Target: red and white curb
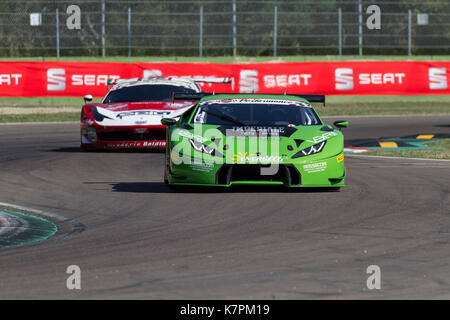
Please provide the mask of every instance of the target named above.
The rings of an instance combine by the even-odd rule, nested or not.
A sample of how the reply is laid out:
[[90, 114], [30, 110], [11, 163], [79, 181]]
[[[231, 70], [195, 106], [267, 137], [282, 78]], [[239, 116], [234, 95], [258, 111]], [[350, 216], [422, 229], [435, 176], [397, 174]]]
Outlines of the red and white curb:
[[366, 152], [371, 150], [369, 149], [357, 147], [346, 146], [345, 148], [344, 146], [344, 153], [361, 153]]

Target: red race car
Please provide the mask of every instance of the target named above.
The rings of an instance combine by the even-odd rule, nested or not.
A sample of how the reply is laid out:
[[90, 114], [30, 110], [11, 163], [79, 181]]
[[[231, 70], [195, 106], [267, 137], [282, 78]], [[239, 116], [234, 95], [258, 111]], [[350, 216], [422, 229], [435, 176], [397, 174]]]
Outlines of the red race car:
[[155, 77], [146, 79], [124, 79], [116, 80], [101, 103], [87, 103], [92, 101], [92, 96], [88, 95], [84, 97], [86, 104], [82, 108], [80, 125], [81, 129], [81, 148], [86, 149], [118, 149], [141, 148], [164, 149], [166, 145], [166, 126], [161, 125], [161, 119], [165, 117], [176, 118], [198, 102], [190, 100], [184, 101], [174, 100], [174, 95], [184, 95], [197, 94], [203, 91], [196, 82], [205, 82], [228, 83], [228, 78], [210, 80], [206, 79], [168, 78]]

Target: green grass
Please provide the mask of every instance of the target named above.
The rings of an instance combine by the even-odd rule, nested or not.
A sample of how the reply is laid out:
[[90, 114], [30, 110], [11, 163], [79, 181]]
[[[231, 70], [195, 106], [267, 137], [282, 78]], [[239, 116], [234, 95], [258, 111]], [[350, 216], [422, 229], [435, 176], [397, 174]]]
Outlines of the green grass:
[[[78, 98], [69, 98], [65, 97], [51, 98], [42, 97], [40, 98], [0, 98], [0, 107], [72, 107], [77, 106], [81, 107], [84, 103], [82, 97]], [[101, 99], [95, 99], [95, 102], [100, 102]]]
[[450, 139], [444, 139], [442, 140], [432, 141], [424, 143], [425, 145], [439, 149], [408, 150], [404, 150], [382, 151], [370, 151], [361, 154], [364, 155], [387, 156], [397, 157], [420, 158], [443, 159], [450, 159]]
[[76, 113], [62, 113], [40, 114], [26, 114], [22, 115], [18, 114], [4, 115], [0, 115], [0, 123], [28, 122], [52, 122], [75, 121], [80, 121], [80, 113], [78, 112]]
[[438, 55], [434, 56], [430, 55], [416, 56], [390, 56], [368, 55], [363, 56], [351, 55], [337, 56], [339, 55], [311, 56], [291, 56], [273, 57], [274, 56], [259, 57], [235, 56], [237, 57], [227, 56], [201, 57], [192, 57], [168, 56], [164, 57], [156, 56], [127, 57], [121, 56], [94, 57], [90, 56], [80, 57], [63, 57], [59, 58], [53, 57], [0, 57], [0, 61], [70, 61], [93, 62], [201, 62], [220, 63], [243, 62], [266, 62], [270, 61], [289, 62], [341, 61], [397, 61], [401, 60], [406, 61], [450, 61], [450, 56], [446, 55]]
[[[337, 116], [380, 115], [414, 115], [423, 114], [427, 115], [440, 114], [450, 114], [450, 95], [434, 95], [430, 96], [329, 96], [326, 98], [327, 102], [325, 107], [319, 104], [315, 108], [321, 116]], [[31, 108], [36, 107], [81, 107], [83, 104], [83, 98], [57, 98], [0, 98], [0, 107], [27, 107]], [[65, 117], [62, 112], [56, 121], [64, 121], [60, 119]], [[67, 114], [68, 120], [73, 118], [72, 114]], [[99, 103], [102, 100], [98, 98], [93, 101]], [[40, 115], [34, 115], [35, 118]]]

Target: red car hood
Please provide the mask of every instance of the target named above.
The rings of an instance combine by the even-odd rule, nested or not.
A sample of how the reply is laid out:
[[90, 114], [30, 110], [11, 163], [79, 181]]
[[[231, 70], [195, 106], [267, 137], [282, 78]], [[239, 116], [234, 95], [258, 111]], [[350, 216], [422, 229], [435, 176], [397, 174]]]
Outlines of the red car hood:
[[92, 121], [100, 126], [107, 127], [114, 127], [118, 126], [122, 127], [129, 126], [161, 126], [161, 119], [165, 117], [174, 118], [178, 117], [189, 108], [197, 103], [196, 101], [157, 101], [155, 102], [129, 102], [102, 104], [93, 103], [89, 105], [92, 107], [93, 116]]

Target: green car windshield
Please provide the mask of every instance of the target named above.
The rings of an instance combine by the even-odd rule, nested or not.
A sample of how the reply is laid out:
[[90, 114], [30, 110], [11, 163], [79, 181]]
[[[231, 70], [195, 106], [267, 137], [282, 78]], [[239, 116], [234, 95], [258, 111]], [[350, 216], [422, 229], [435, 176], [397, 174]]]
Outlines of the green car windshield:
[[280, 100], [279, 103], [262, 103], [262, 101], [239, 103], [240, 102], [229, 103], [225, 100], [221, 101], [216, 100], [201, 102], [193, 117], [193, 123], [198, 124], [223, 125], [272, 126], [301, 126], [322, 125], [321, 121], [315, 112], [314, 109], [304, 102]]

